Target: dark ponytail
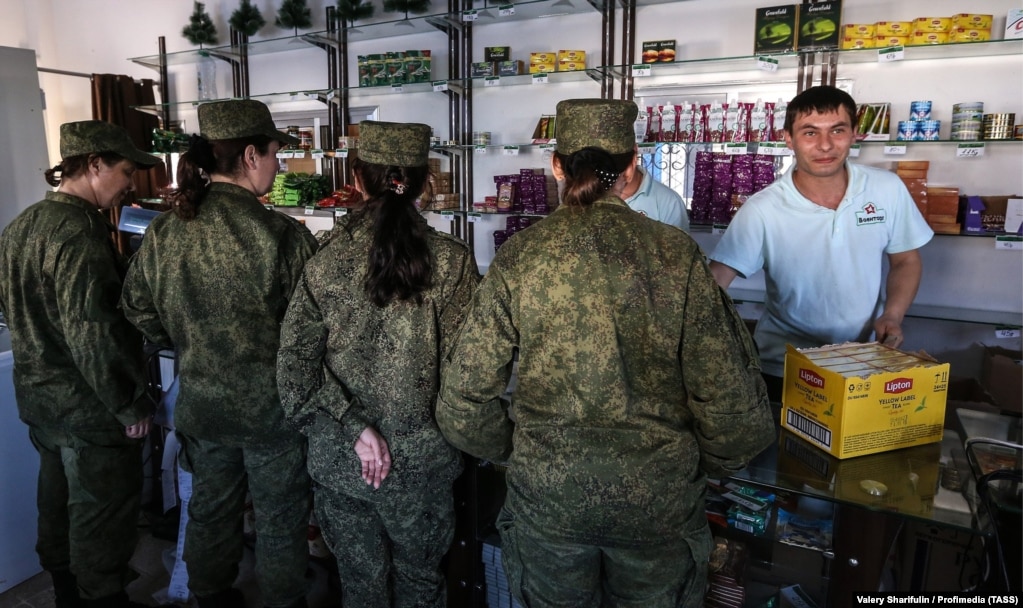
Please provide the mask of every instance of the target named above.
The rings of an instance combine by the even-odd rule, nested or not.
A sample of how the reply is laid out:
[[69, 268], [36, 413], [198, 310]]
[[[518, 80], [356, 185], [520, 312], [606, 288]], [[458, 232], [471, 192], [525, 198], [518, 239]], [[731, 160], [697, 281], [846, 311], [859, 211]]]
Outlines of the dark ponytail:
[[601, 148], [593, 147], [586, 147], [568, 155], [555, 152], [565, 177], [565, 187], [562, 193], [562, 202], [569, 206], [588, 206], [600, 199], [614, 186], [621, 173], [627, 168], [633, 157], [633, 151], [620, 154], [611, 154]]
[[432, 286], [432, 261], [427, 239], [429, 228], [415, 206], [415, 201], [425, 189], [429, 172], [428, 167], [402, 167], [373, 164], [355, 158], [352, 171], [357, 174], [368, 199], [352, 226], [362, 221], [370, 222], [372, 242], [368, 256], [368, 267], [364, 282], [364, 288], [371, 301], [379, 307], [384, 307], [394, 300], [422, 303], [422, 293]]
[[193, 219], [198, 213], [198, 208], [210, 185], [210, 175], [215, 174], [234, 176], [240, 172], [243, 153], [248, 145], [254, 145], [261, 155], [266, 155], [272, 139], [263, 135], [244, 138], [211, 141], [199, 135], [191, 135], [188, 150], [180, 156], [177, 168], [177, 187], [169, 192], [167, 197], [175, 213], [180, 219], [187, 220]]
[[112, 166], [125, 158], [120, 155], [112, 152], [103, 152], [92, 154], [83, 154], [62, 159], [60, 163], [53, 167], [45, 171], [44, 178], [49, 185], [55, 187], [59, 186], [62, 181], [68, 178], [73, 178], [87, 170], [89, 160], [94, 156], [99, 157], [106, 166]]

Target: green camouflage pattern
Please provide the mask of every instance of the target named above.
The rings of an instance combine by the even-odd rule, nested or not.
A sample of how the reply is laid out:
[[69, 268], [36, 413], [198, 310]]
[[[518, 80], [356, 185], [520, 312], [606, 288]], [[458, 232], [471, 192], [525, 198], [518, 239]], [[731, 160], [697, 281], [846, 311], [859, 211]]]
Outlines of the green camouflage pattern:
[[[753, 341], [724, 291], [718, 287], [697, 244], [682, 231], [641, 216], [612, 194], [587, 208], [560, 208], [543, 220], [510, 238], [499, 250], [479, 288], [457, 340], [444, 365], [436, 416], [443, 433], [455, 446], [479, 458], [508, 462], [506, 507], [527, 525], [559, 540], [625, 547], [689, 537], [704, 530], [704, 473], [725, 475], [737, 470], [773, 441], [774, 427]], [[519, 356], [513, 411], [500, 398], [507, 388], [515, 349]]]
[[124, 438], [121, 442], [112, 444], [89, 434], [75, 435], [59, 430], [49, 430], [32, 427], [29, 436], [40, 456], [37, 495], [38, 513], [36, 550], [43, 569], [51, 572], [73, 570], [76, 576], [79, 594], [84, 599], [104, 598], [121, 592], [138, 575], [128, 566], [136, 548], [143, 479], [142, 441]]
[[635, 146], [634, 124], [639, 110], [633, 101], [593, 99], [574, 99], [558, 102], [556, 109], [556, 152], [567, 155], [586, 147], [598, 147], [612, 154], [632, 152]]
[[126, 442], [125, 429], [153, 413], [153, 401], [146, 395], [141, 334], [127, 321], [118, 306], [127, 261], [114, 248], [110, 235], [115, 228], [86, 200], [60, 192], [50, 192], [15, 218], [0, 235], [0, 308], [10, 329], [14, 363], [14, 386], [20, 418], [31, 427], [93, 434], [96, 441], [106, 443]]
[[364, 121], [359, 124], [358, 157], [366, 162], [388, 166], [419, 167], [427, 165], [432, 129], [428, 125], [416, 123], [396, 123], [376, 121]]
[[277, 445], [236, 448], [194, 438], [178, 432], [181, 441], [180, 466], [192, 475], [192, 494], [189, 503], [183, 558], [187, 566], [189, 589], [198, 597], [209, 597], [230, 589], [237, 577], [245, 546], [245, 539], [242, 532], [247, 493], [251, 494], [255, 515], [255, 563], [256, 576], [264, 606], [274, 608], [290, 606], [305, 597], [309, 547], [307, 538], [310, 506], [310, 481], [306, 468], [306, 441], [300, 434], [289, 434], [291, 441]]
[[324, 487], [318, 487], [314, 493], [316, 516], [328, 548], [336, 559], [342, 591], [341, 605], [365, 608], [446, 608], [446, 586], [440, 563], [451, 546], [455, 530], [454, 498], [451, 483], [435, 483], [423, 486], [423, 492], [400, 501], [380, 502], [363, 501], [343, 493], [334, 493]]
[[[445, 441], [433, 417], [442, 355], [448, 349], [478, 282], [478, 270], [469, 247], [463, 241], [430, 229], [427, 238], [432, 257], [433, 283], [420, 306], [407, 302], [393, 302], [382, 309], [371, 303], [363, 288], [372, 236], [365, 222], [348, 233], [351, 216], [339, 219], [331, 238], [306, 266], [282, 325], [277, 378], [286, 417], [309, 437], [309, 469], [314, 481], [335, 491], [375, 503], [410, 500], [427, 485], [450, 483], [461, 470], [461, 455]], [[370, 424], [388, 441], [393, 468], [378, 490], [367, 485], [361, 477], [361, 463], [353, 448], [357, 437]]]
[[137, 149], [125, 128], [107, 122], [96, 120], [63, 123], [60, 128], [60, 152], [63, 159], [89, 154], [108, 152], [112, 152], [143, 167], [149, 167], [162, 162], [161, 158], [148, 154]]
[[175, 348], [180, 376], [180, 391], [174, 411], [175, 428], [188, 435], [234, 447], [261, 446], [295, 440], [285, 424], [275, 380], [280, 327], [289, 299], [306, 260], [314, 254], [317, 244], [313, 235], [293, 218], [265, 208], [252, 193], [233, 184], [212, 183], [194, 219], [186, 221], [169, 212], [152, 220], [126, 278], [122, 300], [126, 316], [154, 343]]
[[501, 538], [501, 557], [510, 593], [523, 606], [539, 607], [554, 606], [613, 606], [617, 608], [701, 608], [703, 599], [713, 538], [707, 525], [702, 532], [683, 539], [674, 539], [637, 548], [610, 547], [549, 540], [544, 530], [531, 530], [506, 509], [501, 512], [496, 524]]
[[295, 146], [301, 143], [299, 139], [277, 130], [268, 107], [258, 100], [225, 100], [200, 104], [198, 108], [198, 119], [201, 136], [209, 140], [219, 140], [236, 139], [262, 135], [287, 145]]

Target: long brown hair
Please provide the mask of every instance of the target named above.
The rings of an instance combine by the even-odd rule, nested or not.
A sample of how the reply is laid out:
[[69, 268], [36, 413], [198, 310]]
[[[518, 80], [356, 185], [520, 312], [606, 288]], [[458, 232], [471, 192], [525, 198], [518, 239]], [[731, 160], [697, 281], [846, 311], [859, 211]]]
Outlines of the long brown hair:
[[368, 256], [368, 267], [364, 282], [364, 288], [370, 300], [381, 309], [393, 301], [414, 301], [417, 305], [423, 302], [422, 293], [431, 287], [433, 270], [431, 255], [427, 241], [428, 225], [415, 207], [415, 200], [424, 190], [429, 174], [428, 167], [399, 167], [369, 163], [356, 158], [351, 166], [368, 198], [363, 207], [353, 215], [348, 227], [349, 233], [362, 222], [368, 222], [373, 237]]
[[92, 154], [82, 154], [62, 159], [60, 163], [47, 170], [44, 175], [46, 181], [50, 186], [57, 187], [64, 179], [76, 177], [87, 170], [89, 161], [92, 157], [97, 157], [109, 168], [125, 158], [115, 152], [101, 152]]
[[188, 151], [182, 154], [179, 160], [177, 170], [177, 188], [171, 190], [167, 196], [176, 215], [183, 220], [193, 219], [198, 214], [199, 206], [210, 185], [209, 175], [215, 174], [237, 176], [241, 170], [243, 154], [248, 145], [253, 145], [260, 154], [265, 156], [273, 139], [260, 135], [243, 138], [211, 141], [195, 134], [190, 139]]
[[565, 187], [562, 193], [562, 202], [569, 206], [588, 206], [600, 199], [613, 187], [619, 176], [628, 166], [633, 158], [633, 151], [614, 155], [601, 148], [593, 147], [586, 147], [567, 155], [555, 151], [555, 155], [565, 176]]

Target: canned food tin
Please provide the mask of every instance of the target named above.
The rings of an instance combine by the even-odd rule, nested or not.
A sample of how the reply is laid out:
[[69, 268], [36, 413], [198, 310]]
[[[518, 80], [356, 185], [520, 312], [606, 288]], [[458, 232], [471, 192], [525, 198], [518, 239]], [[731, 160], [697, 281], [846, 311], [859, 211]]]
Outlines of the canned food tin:
[[473, 145], [489, 145], [491, 141], [491, 132], [481, 131], [474, 131], [472, 134]]
[[966, 112], [973, 113], [983, 113], [984, 106], [984, 102], [961, 102], [953, 105], [953, 114], [966, 113]]
[[303, 150], [309, 150], [312, 148], [314, 139], [313, 134], [313, 128], [299, 128], [299, 148]]
[[931, 101], [913, 101], [910, 105], [910, 120], [917, 121], [930, 120], [932, 103]]
[[940, 139], [940, 125], [941, 121], [937, 120], [924, 120], [922, 121], [918, 121], [919, 127], [919, 134], [918, 139], [922, 141], [934, 141]]
[[1019, 140], [1023, 140], [1023, 124], [1019, 124], [1014, 126], [1014, 139]]
[[897, 127], [897, 135], [896, 139], [900, 141], [912, 141], [917, 139], [918, 129], [918, 125], [917, 121], [907, 120], [909, 121], [899, 121]]

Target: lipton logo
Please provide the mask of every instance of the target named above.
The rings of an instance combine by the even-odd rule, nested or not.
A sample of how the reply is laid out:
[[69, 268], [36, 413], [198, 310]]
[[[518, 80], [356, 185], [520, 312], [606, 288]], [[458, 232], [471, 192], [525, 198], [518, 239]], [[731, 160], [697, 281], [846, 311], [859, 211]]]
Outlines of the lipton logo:
[[799, 373], [799, 378], [808, 384], [820, 388], [824, 388], [824, 378], [812, 370], [800, 368]]
[[887, 382], [884, 388], [884, 392], [887, 393], [897, 394], [912, 389], [913, 384], [913, 380], [909, 378], [897, 378]]

